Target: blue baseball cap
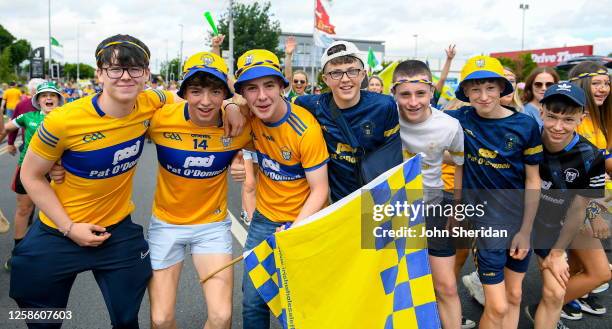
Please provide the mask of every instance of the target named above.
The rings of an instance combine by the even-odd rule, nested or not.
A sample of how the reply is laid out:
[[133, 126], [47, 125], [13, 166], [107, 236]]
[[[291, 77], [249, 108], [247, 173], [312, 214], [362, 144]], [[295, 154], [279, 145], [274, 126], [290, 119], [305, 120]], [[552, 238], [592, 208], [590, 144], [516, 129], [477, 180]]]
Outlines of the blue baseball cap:
[[586, 100], [585, 91], [584, 93], [583, 89], [576, 85], [566, 81], [564, 81], [547, 88], [544, 96], [540, 102], [543, 103], [555, 96], [562, 96], [570, 100], [578, 106], [584, 107]]

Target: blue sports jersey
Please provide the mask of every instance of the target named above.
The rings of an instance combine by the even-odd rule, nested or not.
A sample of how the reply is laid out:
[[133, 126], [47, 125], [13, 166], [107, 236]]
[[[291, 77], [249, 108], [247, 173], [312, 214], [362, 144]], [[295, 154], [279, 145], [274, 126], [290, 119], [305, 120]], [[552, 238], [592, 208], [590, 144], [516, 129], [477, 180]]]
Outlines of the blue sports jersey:
[[[329, 105], [332, 94], [327, 93], [319, 95], [305, 95], [297, 97], [294, 103], [307, 109], [316, 117], [323, 131], [323, 135], [330, 155], [330, 161], [328, 165], [329, 179], [332, 200], [336, 201], [346, 196], [361, 187], [357, 180], [356, 166], [358, 150], [352, 148], [331, 116]], [[396, 102], [390, 96], [361, 90], [360, 100], [356, 105], [350, 108], [340, 110], [358, 141], [367, 153], [376, 149], [395, 138], [399, 138], [399, 120]]]
[[[466, 201], [472, 203], [488, 202], [483, 218], [472, 218], [477, 222], [485, 222], [490, 225], [500, 227], [511, 227], [515, 230], [522, 222], [524, 205], [523, 192], [526, 178], [525, 165], [537, 165], [543, 160], [541, 138], [537, 123], [527, 115], [516, 112], [507, 117], [499, 119], [488, 119], [480, 117], [472, 106], [466, 106], [454, 111], [445, 112], [459, 121], [464, 131], [465, 149], [464, 147], [465, 161], [463, 171], [463, 188], [465, 192]], [[482, 190], [498, 190], [493, 192], [482, 193]]]

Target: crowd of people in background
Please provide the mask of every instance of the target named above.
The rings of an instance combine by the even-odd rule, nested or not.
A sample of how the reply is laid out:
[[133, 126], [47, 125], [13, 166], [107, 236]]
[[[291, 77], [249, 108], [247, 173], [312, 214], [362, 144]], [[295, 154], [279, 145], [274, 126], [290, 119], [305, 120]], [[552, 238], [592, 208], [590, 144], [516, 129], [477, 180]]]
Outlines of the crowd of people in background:
[[[463, 190], [478, 189], [490, 192], [509, 189], [538, 192], [529, 200], [508, 199], [509, 211], [490, 213], [483, 225], [513, 225], [508, 247], [491, 247], [476, 239], [473, 254], [478, 270], [459, 279], [459, 273], [471, 250], [433, 244], [428, 248], [441, 321], [444, 328], [474, 328], [477, 322], [463, 317], [456, 285], [460, 280], [485, 310], [479, 322], [482, 328], [517, 328], [520, 311], [522, 284], [533, 248], [543, 277], [541, 303], [524, 308], [525, 315], [539, 328], [567, 328], [560, 319], [580, 320], [584, 313], [603, 315], [608, 310], [599, 303], [597, 294], [608, 289], [611, 269], [605, 251], [610, 234], [609, 199], [603, 200], [604, 186], [612, 172], [612, 106], [609, 69], [595, 62], [582, 62], [571, 69], [565, 82], [553, 68], [535, 68], [521, 84], [514, 70], [487, 56], [474, 56], [465, 63], [454, 99], [440, 101], [456, 50], [454, 44], [445, 49], [446, 60], [436, 82], [426, 62], [406, 59], [396, 67], [387, 96], [383, 79], [366, 73], [365, 62], [356, 46], [348, 41], [336, 41], [322, 54], [322, 86], [310, 80], [307, 72], [291, 67], [296, 40], [286, 39], [284, 71], [274, 53], [256, 48], [239, 57], [234, 81], [219, 53], [223, 35], [213, 38], [211, 51], [194, 54], [185, 64], [182, 84], [148, 73], [149, 49], [138, 39], [120, 34], [103, 41], [96, 51], [99, 81], [54, 83], [33, 78], [27, 85], [3, 84], [0, 111], [9, 118], [0, 140], [9, 132], [8, 153], [16, 154], [15, 140], [18, 129], [23, 128], [23, 148], [32, 150], [21, 154], [12, 188], [16, 192], [15, 249], [24, 239], [35, 205], [42, 209], [39, 221], [32, 224], [31, 242], [13, 253], [14, 263], [6, 261], [5, 268], [12, 271], [11, 295], [21, 307], [65, 307], [76, 272], [91, 270], [109, 280], [103, 291], [114, 326], [138, 327], [138, 307], [148, 284], [153, 326], [162, 328], [175, 326], [176, 289], [187, 244], [193, 244], [192, 253], [200, 276], [230, 260], [231, 250], [226, 201], [191, 205], [193, 195], [207, 195], [225, 201], [228, 173], [243, 184], [243, 219], [250, 228], [245, 248], [252, 248], [287, 222], [297, 222], [365, 185], [352, 169], [360, 158], [342, 130], [325, 128], [340, 124], [334, 113], [341, 110], [353, 132], [360, 132], [360, 148], [368, 152], [396, 143], [405, 159], [425, 153], [423, 171], [424, 201], [436, 205], [474, 198]], [[101, 260], [82, 250], [83, 245], [104, 250], [104, 257], [125, 248], [148, 251], [141, 228], [130, 220], [133, 158], [138, 159], [146, 131], [157, 146], [159, 172], [149, 236], [151, 258], [111, 260], [110, 270], [102, 274], [97, 265]], [[230, 327], [232, 274], [221, 273], [217, 282], [203, 285], [211, 328]], [[268, 308], [245, 273], [243, 280], [243, 315], [245, 328], [269, 328]], [[174, 165], [177, 158], [186, 166], [212, 167], [205, 157], [213, 153], [225, 161], [215, 175], [223, 178], [205, 183]], [[116, 156], [108, 168], [99, 169], [96, 150], [90, 142], [99, 140]], [[531, 248], [531, 236], [554, 235], [549, 247]], [[137, 81], [130, 95], [121, 94], [116, 84], [120, 79]], [[66, 249], [72, 253], [64, 258], [69, 271], [47, 261]], [[47, 174], [60, 158], [62, 162], [51, 190]], [[74, 201], [84, 183], [93, 185], [87, 200]], [[446, 218], [428, 218], [428, 225], [455, 225]], [[576, 190], [576, 195], [547, 195], [549, 189]], [[46, 275], [34, 275], [47, 269], [62, 278], [48, 284]], [[547, 211], [556, 211], [566, 222], [550, 221]], [[246, 128], [233, 131], [229, 140], [223, 130], [246, 124]], [[36, 284], [45, 285], [53, 294], [34, 292]], [[0, 231], [8, 231], [8, 221], [0, 215]], [[182, 231], [189, 242], [173, 240]], [[137, 269], [128, 274], [120, 261]], [[208, 234], [218, 236], [219, 240], [203, 242]], [[106, 200], [116, 208], [105, 209], [100, 200]], [[119, 118], [120, 123], [103, 121], [109, 116]], [[74, 111], [52, 111], [61, 105]], [[260, 160], [259, 175], [252, 168]], [[557, 167], [567, 169], [560, 178]], [[169, 139], [166, 130], [177, 131]], [[498, 155], [505, 163], [493, 162]]]

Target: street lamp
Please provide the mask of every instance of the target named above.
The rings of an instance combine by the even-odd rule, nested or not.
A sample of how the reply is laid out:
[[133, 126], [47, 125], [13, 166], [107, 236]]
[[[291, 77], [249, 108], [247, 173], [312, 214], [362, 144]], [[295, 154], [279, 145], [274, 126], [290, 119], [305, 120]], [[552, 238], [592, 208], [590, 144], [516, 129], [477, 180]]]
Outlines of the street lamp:
[[77, 85], [80, 78], [80, 47], [79, 43], [80, 33], [79, 34], [81, 24], [95, 24], [95, 22], [93, 21], [90, 21], [86, 22], [81, 22], [77, 23], [77, 34], [76, 38], [77, 42], [77, 68], [76, 79]]
[[415, 39], [415, 51], [414, 58], [416, 59], [418, 55], [418, 34], [414, 34], [413, 36]]
[[522, 33], [521, 46], [521, 50], [524, 50], [524, 45], [525, 27], [525, 14], [526, 12], [529, 8], [529, 4], [525, 4], [521, 3], [519, 7], [522, 11]]
[[180, 80], [182, 68], [182, 64], [183, 42], [183, 28], [184, 28], [183, 24], [179, 24], [180, 28], [181, 28], [181, 32], [180, 37], [181, 35], [180, 44], [179, 61], [178, 65], [177, 76]]

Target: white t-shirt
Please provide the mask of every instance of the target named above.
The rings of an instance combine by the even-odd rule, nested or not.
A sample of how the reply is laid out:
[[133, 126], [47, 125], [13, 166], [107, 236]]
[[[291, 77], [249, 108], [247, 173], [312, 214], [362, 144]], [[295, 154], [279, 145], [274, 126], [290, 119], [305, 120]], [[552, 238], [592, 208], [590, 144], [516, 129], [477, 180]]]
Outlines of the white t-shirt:
[[463, 165], [464, 161], [464, 136], [460, 123], [454, 118], [434, 108], [431, 108], [432, 114], [423, 122], [415, 124], [407, 122], [400, 114], [399, 118], [400, 126], [400, 135], [402, 142], [404, 157], [406, 159], [420, 153], [422, 154], [422, 174], [425, 198], [425, 201], [432, 202], [440, 202], [444, 185], [441, 177], [441, 173], [444, 151], [449, 151], [455, 164], [459, 165]]

